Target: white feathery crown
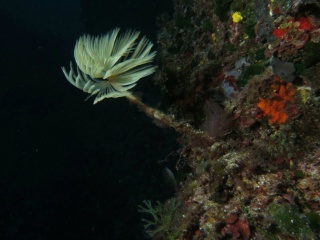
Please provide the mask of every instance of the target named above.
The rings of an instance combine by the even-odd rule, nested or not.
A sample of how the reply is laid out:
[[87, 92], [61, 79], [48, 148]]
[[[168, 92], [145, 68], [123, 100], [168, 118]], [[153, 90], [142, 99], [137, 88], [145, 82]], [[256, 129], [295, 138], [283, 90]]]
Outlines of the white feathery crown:
[[77, 71], [75, 72], [72, 66], [72, 62], [70, 62], [70, 69], [69, 74], [63, 66], [62, 71], [69, 82], [76, 87], [86, 92], [91, 94], [88, 98], [96, 94], [94, 104], [106, 98], [114, 98], [128, 96], [131, 94], [128, 90], [134, 87], [139, 79], [153, 73], [156, 67], [150, 64], [156, 55], [156, 51], [150, 52], [153, 45], [146, 37], [142, 37], [138, 43], [137, 42], [140, 32], [132, 30], [129, 30], [122, 35], [118, 36], [120, 29], [115, 28], [103, 36], [94, 37], [87, 35], [80, 37], [75, 46], [74, 55], [77, 66]]

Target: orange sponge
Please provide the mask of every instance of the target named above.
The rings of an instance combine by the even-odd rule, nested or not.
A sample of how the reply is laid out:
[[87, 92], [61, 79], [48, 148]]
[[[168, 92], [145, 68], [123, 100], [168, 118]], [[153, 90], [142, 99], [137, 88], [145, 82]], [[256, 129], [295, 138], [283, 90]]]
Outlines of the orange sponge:
[[292, 89], [292, 84], [290, 83], [284, 84], [286, 83], [281, 83], [283, 84], [276, 84], [272, 85], [273, 93], [273, 95], [271, 99], [267, 99], [259, 98], [257, 105], [261, 111], [260, 115], [259, 113], [257, 117], [258, 118], [259, 118], [267, 116], [269, 119], [269, 123], [272, 124], [279, 124], [283, 123], [288, 119], [288, 115], [286, 114], [285, 109], [286, 103], [293, 100], [293, 97], [294, 93]]

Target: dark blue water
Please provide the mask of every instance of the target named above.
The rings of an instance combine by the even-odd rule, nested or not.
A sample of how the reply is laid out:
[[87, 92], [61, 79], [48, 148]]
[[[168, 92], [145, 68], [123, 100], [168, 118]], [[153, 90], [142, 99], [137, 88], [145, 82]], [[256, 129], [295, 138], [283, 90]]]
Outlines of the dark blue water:
[[[1, 32], [0, 37], [0, 187], [0, 240], [81, 239], [146, 239], [137, 209], [137, 205], [141, 204], [143, 199], [162, 200], [170, 196], [160, 177], [162, 169], [158, 162], [174, 151], [176, 147], [170, 132], [156, 127], [150, 120], [124, 99], [108, 99], [94, 106], [91, 100], [83, 101], [87, 95], [69, 84], [62, 75], [61, 66], [68, 66], [73, 57], [73, 50], [76, 39], [84, 33], [102, 34], [115, 27], [138, 29], [155, 43], [158, 30], [156, 19], [163, 12], [171, 13], [172, 4], [170, 0], [151, 1], [147, 0], [77, 0], [33, 1], [1, 0], [0, 7]], [[140, 81], [134, 91], [140, 93], [145, 102], [154, 106], [163, 101], [159, 87], [154, 85], [151, 76]]]

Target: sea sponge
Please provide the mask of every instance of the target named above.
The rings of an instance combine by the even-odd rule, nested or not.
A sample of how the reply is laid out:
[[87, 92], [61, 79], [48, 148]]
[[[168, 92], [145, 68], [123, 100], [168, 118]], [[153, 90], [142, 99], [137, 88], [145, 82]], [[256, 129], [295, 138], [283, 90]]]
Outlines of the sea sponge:
[[69, 74], [63, 66], [62, 71], [69, 82], [76, 87], [90, 94], [89, 98], [97, 93], [94, 104], [106, 98], [114, 98], [132, 95], [128, 90], [134, 87], [139, 79], [152, 74], [155, 70], [155, 66], [150, 65], [156, 55], [155, 51], [151, 52], [152, 44], [146, 37], [142, 37], [138, 43], [139, 31], [129, 30], [121, 36], [118, 36], [120, 29], [115, 28], [103, 36], [98, 36], [94, 37], [89, 35], [85, 35], [79, 38], [75, 45], [74, 54], [75, 60], [77, 64], [77, 70], [75, 73], [71, 62]]
[[261, 110], [261, 113], [257, 115], [258, 119], [266, 116], [269, 117], [269, 123], [272, 124], [280, 124], [285, 122], [288, 118], [288, 116], [285, 110], [285, 109], [287, 102], [289, 102], [293, 100], [294, 93], [292, 89], [292, 84], [290, 83], [286, 83], [281, 84], [281, 82], [276, 82], [279, 84], [273, 84], [271, 87], [273, 91], [273, 96], [271, 99], [267, 99], [259, 98], [259, 100], [257, 104], [258, 108]]
[[237, 11], [232, 14], [232, 19], [234, 23], [237, 23], [243, 20], [243, 17], [241, 13]]

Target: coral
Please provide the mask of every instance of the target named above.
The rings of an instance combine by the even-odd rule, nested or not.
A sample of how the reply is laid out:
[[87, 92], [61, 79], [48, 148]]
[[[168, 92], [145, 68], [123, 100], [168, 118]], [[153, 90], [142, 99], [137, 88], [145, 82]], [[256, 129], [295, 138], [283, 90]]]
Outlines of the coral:
[[283, 83], [284, 84], [275, 84], [271, 86], [271, 87], [273, 91], [273, 96], [269, 99], [267, 99], [259, 98], [257, 105], [261, 111], [261, 113], [257, 115], [257, 118], [261, 118], [267, 116], [269, 119], [269, 123], [272, 124], [280, 124], [286, 122], [288, 118], [288, 116], [285, 110], [286, 104], [288, 102], [292, 101], [294, 93], [292, 89], [292, 84], [288, 83], [287, 84]]
[[231, 122], [231, 120], [230, 115], [217, 103], [212, 101], [208, 101], [205, 103], [204, 110], [206, 115], [206, 119], [202, 125], [202, 129], [210, 136], [213, 138], [217, 138], [222, 137], [227, 133], [228, 133], [228, 129]]

